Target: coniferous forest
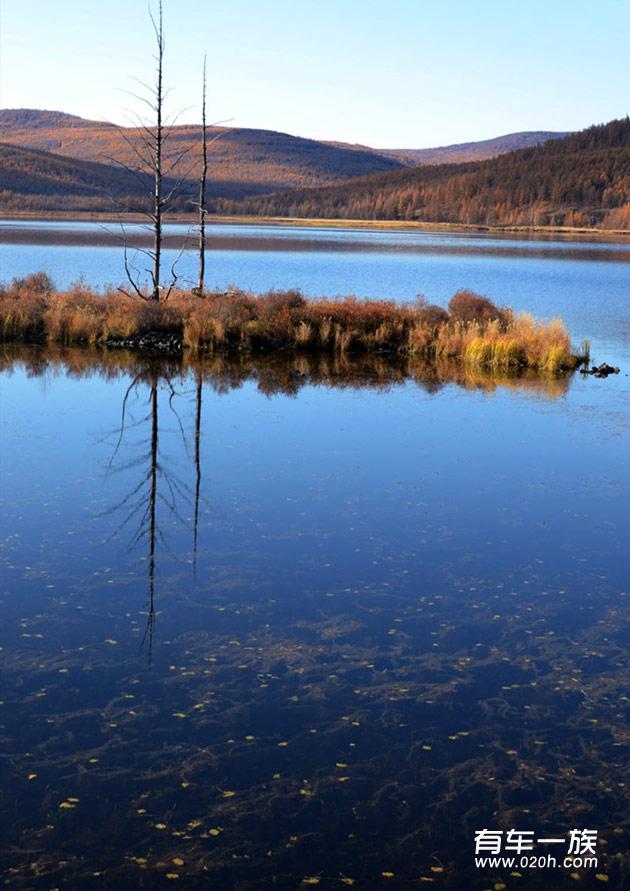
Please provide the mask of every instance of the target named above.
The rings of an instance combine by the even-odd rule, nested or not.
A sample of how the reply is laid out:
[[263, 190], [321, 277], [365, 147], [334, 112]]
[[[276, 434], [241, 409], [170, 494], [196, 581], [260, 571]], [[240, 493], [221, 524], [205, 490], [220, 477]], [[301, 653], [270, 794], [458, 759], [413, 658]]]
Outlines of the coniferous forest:
[[630, 118], [625, 118], [587, 129], [536, 147], [517, 150], [490, 160], [463, 164], [427, 166], [358, 178], [336, 185], [262, 196], [237, 202], [216, 201], [216, 209], [224, 212], [296, 217], [424, 221], [478, 225], [599, 227], [609, 229], [630, 228]]

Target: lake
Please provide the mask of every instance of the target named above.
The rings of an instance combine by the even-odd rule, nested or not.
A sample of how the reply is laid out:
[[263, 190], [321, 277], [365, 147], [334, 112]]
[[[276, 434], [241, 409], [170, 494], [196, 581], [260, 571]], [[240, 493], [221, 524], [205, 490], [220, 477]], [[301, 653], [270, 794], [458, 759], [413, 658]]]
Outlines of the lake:
[[[544, 317], [561, 315], [578, 343], [590, 338], [596, 356], [611, 362], [616, 355], [630, 360], [630, 240], [572, 239], [553, 235], [534, 237], [503, 234], [381, 230], [249, 225], [212, 225], [208, 227], [207, 286], [223, 289], [230, 285], [259, 292], [271, 289], [299, 288], [309, 296], [356, 294], [361, 297], [414, 300], [419, 293], [443, 306], [458, 288], [466, 287], [491, 297], [495, 302]], [[92, 286], [119, 285], [125, 278], [120, 230], [111, 223], [0, 221], [0, 281], [37, 270], [46, 271], [61, 289], [82, 278]], [[182, 239], [187, 235], [194, 246], [194, 230], [181, 224], [169, 224], [165, 230], [168, 245], [163, 257], [166, 269], [179, 257]], [[196, 284], [197, 260], [193, 249], [184, 252], [177, 267], [183, 285]], [[129, 246], [150, 244], [148, 232], [140, 223], [126, 226]], [[130, 260], [143, 278], [146, 259], [130, 246]]]
[[[576, 340], [591, 339], [595, 360], [621, 366], [619, 376], [500, 377], [385, 358], [237, 357], [150, 361], [119, 351], [3, 346], [1, 366], [2, 580], [2, 796], [5, 884], [15, 888], [274, 888], [446, 889], [623, 887], [627, 832], [627, 759], [630, 442], [630, 256], [627, 242], [409, 232], [221, 226], [214, 229], [208, 283], [263, 290], [297, 285], [310, 295], [345, 293], [409, 300], [419, 293], [444, 304], [458, 287], [470, 287], [516, 309], [564, 318]], [[97, 286], [122, 279], [120, 251], [91, 224], [7, 224], [0, 225], [2, 279], [45, 269], [61, 287], [80, 277]], [[532, 832], [535, 856], [565, 857], [572, 830], [597, 830], [596, 865], [545, 867], [520, 862], [475, 867], [475, 832], [482, 830]], [[194, 257], [184, 253], [182, 275], [193, 276]]]

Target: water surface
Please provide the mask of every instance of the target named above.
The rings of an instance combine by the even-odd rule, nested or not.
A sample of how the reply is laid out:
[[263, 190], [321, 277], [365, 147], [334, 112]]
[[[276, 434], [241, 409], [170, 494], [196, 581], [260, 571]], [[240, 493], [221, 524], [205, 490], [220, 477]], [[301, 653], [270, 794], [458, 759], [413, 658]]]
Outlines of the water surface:
[[[209, 247], [206, 265], [208, 286], [223, 289], [230, 285], [259, 292], [297, 287], [310, 296], [355, 294], [362, 297], [414, 300], [419, 293], [444, 306], [459, 287], [472, 288], [497, 302], [547, 318], [557, 315], [564, 319], [577, 343], [589, 338], [599, 361], [630, 363], [630, 241], [626, 239], [560, 237], [556, 235], [517, 236], [513, 234], [375, 230], [251, 225], [211, 225], [209, 229]], [[119, 229], [112, 225], [64, 222], [0, 221], [0, 279], [44, 269], [61, 288], [81, 278], [98, 287], [121, 284], [125, 277]], [[190, 231], [189, 250], [184, 250], [177, 267], [183, 285], [196, 284], [197, 266], [194, 229], [173, 223], [166, 227], [165, 267], [177, 260], [184, 235]], [[141, 279], [146, 277], [146, 260], [132, 245], [150, 243], [146, 228], [134, 223], [127, 227], [131, 262]]]
[[[599, 830], [597, 873], [614, 889], [624, 886], [620, 856], [627, 851], [628, 562], [630, 473], [630, 282], [627, 243], [501, 236], [243, 226], [212, 228], [208, 283], [258, 290], [298, 286], [310, 295], [343, 293], [411, 300], [420, 292], [443, 304], [459, 287], [470, 287], [516, 309], [565, 318], [576, 341], [591, 338], [595, 360], [621, 365], [622, 373], [605, 380], [576, 376], [493, 378], [460, 367], [427, 367], [415, 361], [294, 356], [154, 362], [115, 352], [4, 347], [0, 357], [2, 514], [0, 539], [2, 651], [0, 798], [6, 883], [13, 888], [143, 888], [298, 889], [314, 883], [324, 888], [399, 889], [576, 888], [568, 870], [474, 869], [474, 832], [480, 828], [533, 830], [537, 837], [566, 837], [575, 827]], [[63, 287], [81, 277], [98, 287], [122, 279], [121, 250], [95, 224], [0, 224], [0, 279], [44, 269]], [[579, 870], [579, 888], [603, 887], [592, 869]], [[181, 274], [194, 276], [194, 254], [183, 252]], [[182, 231], [174, 227], [167, 255], [174, 259]]]
[[[298, 889], [306, 877], [327, 888], [417, 888], [423, 878], [438, 887], [482, 889], [516, 881], [504, 870], [475, 871], [473, 832], [484, 827], [532, 829], [540, 836], [567, 835], [576, 826], [600, 830], [600, 872], [622, 887], [618, 853], [626, 851], [623, 713], [627, 707], [628, 505], [630, 486], [627, 379], [502, 379], [378, 361], [215, 359], [192, 365], [149, 363], [119, 354], [30, 350], [5, 350], [2, 381], [3, 573], [2, 809], [8, 886], [19, 888], [155, 888], [178, 881], [186, 887]], [[527, 888], [573, 887], [567, 872], [527, 871]], [[599, 884], [586, 869], [581, 887]]]

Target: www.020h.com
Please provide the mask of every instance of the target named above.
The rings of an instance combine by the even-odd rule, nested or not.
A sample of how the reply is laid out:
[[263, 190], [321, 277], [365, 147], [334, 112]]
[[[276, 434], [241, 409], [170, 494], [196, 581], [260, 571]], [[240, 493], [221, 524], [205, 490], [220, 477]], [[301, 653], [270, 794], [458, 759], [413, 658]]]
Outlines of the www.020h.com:
[[[567, 837], [545, 837], [535, 838], [534, 830], [496, 830], [482, 829], [475, 832], [475, 865], [480, 868], [578, 868], [596, 868], [598, 864], [596, 849], [598, 831], [591, 829], [572, 829]], [[557, 857], [549, 853], [543, 854], [533, 853], [535, 845], [542, 846], [554, 845], [564, 847], [563, 856]], [[483, 854], [490, 856], [479, 856]]]
[[522, 869], [543, 868], [598, 868], [598, 857], [581, 857], [569, 856], [559, 859], [550, 854], [545, 855], [524, 855], [519, 858], [501, 856], [497, 857], [475, 857], [475, 866], [479, 868], [492, 868], [513, 869], [517, 867]]

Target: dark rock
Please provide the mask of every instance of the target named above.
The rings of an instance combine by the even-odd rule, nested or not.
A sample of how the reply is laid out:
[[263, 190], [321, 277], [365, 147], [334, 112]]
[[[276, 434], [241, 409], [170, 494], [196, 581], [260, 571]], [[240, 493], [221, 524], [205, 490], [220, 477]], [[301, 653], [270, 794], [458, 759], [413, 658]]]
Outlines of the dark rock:
[[598, 366], [592, 366], [590, 370], [586, 369], [582, 369], [581, 373], [591, 375], [600, 378], [605, 378], [612, 374], [616, 374], [620, 373], [620, 368], [608, 365], [605, 361]]

